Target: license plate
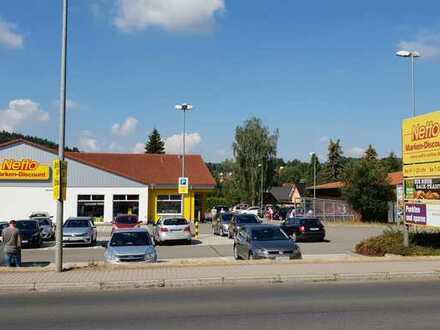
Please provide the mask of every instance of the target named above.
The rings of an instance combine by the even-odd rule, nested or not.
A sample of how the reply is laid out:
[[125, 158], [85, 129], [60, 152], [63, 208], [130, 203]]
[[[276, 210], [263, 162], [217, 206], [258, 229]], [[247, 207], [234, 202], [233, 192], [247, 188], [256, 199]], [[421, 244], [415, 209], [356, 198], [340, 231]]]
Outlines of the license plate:
[[276, 259], [278, 261], [289, 260], [289, 256], [277, 256]]
[[310, 228], [310, 231], [319, 231], [319, 228]]
[[180, 229], [171, 229], [172, 232], [179, 232], [183, 230]]
[[23, 240], [22, 243], [28, 243], [28, 240]]

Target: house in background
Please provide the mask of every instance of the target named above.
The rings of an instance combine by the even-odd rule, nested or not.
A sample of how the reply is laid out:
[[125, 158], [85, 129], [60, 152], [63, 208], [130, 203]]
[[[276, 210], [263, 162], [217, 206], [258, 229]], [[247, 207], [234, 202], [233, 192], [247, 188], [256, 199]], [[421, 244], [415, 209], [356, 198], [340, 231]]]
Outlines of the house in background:
[[265, 193], [264, 199], [266, 204], [293, 204], [301, 202], [305, 192], [305, 187], [301, 184], [286, 183], [281, 186], [276, 187], [272, 187], [269, 191]]

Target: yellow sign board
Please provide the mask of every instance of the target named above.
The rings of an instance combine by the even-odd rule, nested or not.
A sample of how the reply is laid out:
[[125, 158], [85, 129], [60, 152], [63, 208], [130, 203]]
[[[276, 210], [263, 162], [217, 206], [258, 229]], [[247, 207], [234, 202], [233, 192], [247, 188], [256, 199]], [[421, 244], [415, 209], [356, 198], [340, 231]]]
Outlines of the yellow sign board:
[[432, 163], [419, 164], [405, 165], [403, 167], [403, 176], [406, 177], [425, 177], [440, 176], [440, 162], [434, 162]]
[[403, 153], [403, 164], [414, 164], [440, 161], [440, 111], [403, 120], [402, 129]]
[[0, 166], [0, 180], [30, 181], [40, 181], [49, 180], [50, 176], [50, 170], [48, 165], [43, 165], [36, 161], [31, 159], [24, 159], [20, 160], [10, 159], [4, 159]]
[[67, 161], [55, 160], [53, 163], [53, 196], [54, 200], [64, 200], [66, 199], [67, 191]]
[[179, 178], [178, 187], [178, 193], [181, 194], [188, 194], [189, 189], [189, 185], [188, 178], [186, 177], [181, 177]]

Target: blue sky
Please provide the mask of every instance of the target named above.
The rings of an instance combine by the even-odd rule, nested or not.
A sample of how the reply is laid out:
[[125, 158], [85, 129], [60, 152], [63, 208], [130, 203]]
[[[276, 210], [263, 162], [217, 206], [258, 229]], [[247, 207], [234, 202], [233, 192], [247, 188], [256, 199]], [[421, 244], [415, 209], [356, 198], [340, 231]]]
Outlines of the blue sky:
[[[438, 77], [440, 72], [440, 2], [425, 0], [423, 4], [412, 1], [366, 1], [204, 0], [70, 0], [68, 80], [68, 110], [67, 143], [86, 151], [134, 152], [155, 126], [167, 141], [167, 151], [178, 152], [183, 115], [174, 110], [175, 103], [188, 102], [194, 105], [194, 111], [188, 115], [188, 140], [192, 152], [202, 153], [206, 160], [217, 161], [231, 156], [235, 127], [255, 115], [272, 129], [280, 129], [279, 155], [286, 159], [308, 159], [309, 152], [316, 151], [321, 158], [325, 156], [329, 138], [340, 138], [346, 155], [359, 155], [371, 142], [382, 156], [392, 151], [400, 154], [400, 120], [411, 114], [410, 99], [409, 62], [393, 54], [402, 47], [420, 51], [422, 58], [416, 62], [417, 113], [425, 113], [439, 109]], [[57, 140], [61, 29], [61, 0], [3, 0], [0, 8], [0, 128]]]

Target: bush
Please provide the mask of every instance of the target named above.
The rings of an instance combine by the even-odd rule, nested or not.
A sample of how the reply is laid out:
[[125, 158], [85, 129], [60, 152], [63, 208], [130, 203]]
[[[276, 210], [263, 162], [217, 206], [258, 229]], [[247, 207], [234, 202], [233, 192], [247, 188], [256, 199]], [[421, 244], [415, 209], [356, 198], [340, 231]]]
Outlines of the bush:
[[440, 255], [440, 233], [418, 232], [410, 233], [410, 247], [403, 247], [403, 234], [400, 230], [390, 229], [392, 228], [385, 230], [383, 234], [375, 237], [370, 238], [359, 243], [355, 246], [355, 251], [360, 254], [370, 256], [383, 256], [386, 254], [393, 254], [405, 256], [421, 256]]
[[210, 211], [214, 206], [219, 205], [228, 205], [227, 202], [227, 200], [223, 197], [208, 197], [206, 200], [207, 210]]

